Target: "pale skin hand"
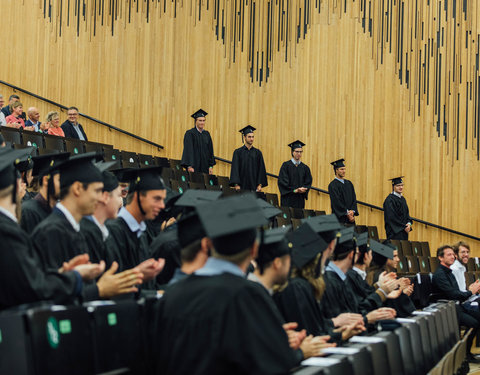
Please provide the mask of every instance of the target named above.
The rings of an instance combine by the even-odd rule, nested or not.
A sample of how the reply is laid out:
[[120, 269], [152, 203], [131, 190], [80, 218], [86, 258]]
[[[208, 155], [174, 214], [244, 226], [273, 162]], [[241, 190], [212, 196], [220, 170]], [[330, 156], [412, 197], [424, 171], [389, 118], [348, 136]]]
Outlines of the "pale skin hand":
[[210, 167], [208, 171], [209, 175], [213, 175], [213, 168]]
[[330, 338], [330, 336], [320, 336], [314, 337], [310, 335], [305, 338], [300, 346], [300, 348], [302, 351], [305, 359], [316, 356], [322, 356], [322, 349], [336, 346], [336, 344], [327, 342]]
[[163, 222], [161, 226], [161, 230], [163, 231], [164, 230], [171, 225], [176, 222], [176, 219], [175, 218], [171, 218], [168, 220]]
[[333, 331], [336, 332], [341, 332], [342, 336], [342, 340], [346, 341], [347, 340], [354, 336], [359, 334], [362, 332], [366, 331], [366, 329], [362, 320], [362, 322], [341, 327]]
[[388, 295], [392, 292], [396, 290], [400, 286], [400, 282], [398, 280], [394, 279], [389, 279], [391, 280], [387, 280], [382, 284], [381, 289]]
[[359, 322], [363, 322], [363, 318], [361, 314], [351, 313], [343, 313], [332, 319], [333, 322], [335, 327], [340, 327], [348, 325], [355, 324]]
[[368, 313], [366, 317], [367, 317], [368, 323], [372, 324], [380, 320], [386, 320], [393, 319], [396, 315], [396, 311], [393, 309], [384, 307], [372, 311]]
[[468, 288], [472, 293], [473, 294], [477, 294], [479, 292], [480, 288], [480, 281], [479, 283], [477, 279], [477, 281], [471, 284], [470, 285]]
[[263, 185], [259, 184], [256, 189], [257, 192], [261, 192], [262, 190], [262, 186]]
[[85, 264], [89, 263], [89, 255], [87, 254], [82, 254], [76, 256], [67, 262], [64, 262], [62, 266], [58, 271], [60, 273], [69, 271], [73, 270], [76, 266]]
[[110, 298], [117, 295], [136, 292], [139, 290], [134, 286], [143, 283], [143, 274], [139, 270], [135, 268], [115, 274], [118, 269], [118, 263], [113, 261], [111, 268], [104, 273], [97, 282], [98, 291], [101, 298]]
[[78, 265], [73, 269], [78, 272], [84, 281], [89, 281], [94, 280], [104, 272], [105, 268], [105, 263], [106, 262], [102, 261], [98, 264], [84, 264]]
[[161, 258], [157, 260], [156, 260], [152, 258], [147, 260], [146, 260], [138, 265], [137, 268], [143, 275], [143, 280], [145, 281], [149, 281], [153, 279], [161, 272], [165, 265], [165, 259]]
[[239, 191], [241, 189], [240, 185], [236, 185], [234, 186], [235, 190]]
[[188, 169], [187, 167], [188, 172], [193, 172], [191, 173], [195, 172], [194, 168], [189, 166]]
[[287, 334], [289, 341], [289, 345], [292, 349], [293, 350], [297, 350], [306, 336], [306, 331], [304, 330], [298, 332], [294, 330], [298, 327], [298, 324], [294, 322], [290, 322], [292, 323], [286, 323], [282, 325], [283, 328]]

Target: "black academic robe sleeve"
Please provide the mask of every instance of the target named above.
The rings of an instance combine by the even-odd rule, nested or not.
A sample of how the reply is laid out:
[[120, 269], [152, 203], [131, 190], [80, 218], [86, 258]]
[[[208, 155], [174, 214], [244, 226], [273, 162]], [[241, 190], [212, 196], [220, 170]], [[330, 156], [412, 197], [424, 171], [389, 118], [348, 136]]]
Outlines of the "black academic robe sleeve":
[[48, 212], [43, 208], [40, 205], [36, 199], [33, 199], [22, 204], [22, 207], [20, 225], [23, 230], [28, 233], [32, 234], [36, 226], [48, 216], [50, 212]]
[[370, 311], [374, 310], [381, 307], [386, 299], [386, 296], [383, 295], [381, 291], [377, 291], [374, 287], [370, 286], [357, 272], [353, 270], [349, 270], [347, 273], [346, 283], [350, 289], [354, 292], [354, 295], [361, 310]]
[[21, 304], [47, 300], [53, 301], [60, 304], [66, 304], [71, 303], [75, 300], [77, 292], [81, 290], [81, 281], [72, 271], [63, 274], [53, 271], [44, 272], [37, 262], [36, 256], [29, 238], [13, 221], [0, 214], [0, 260], [0, 303], [0, 309], [6, 308]]
[[291, 163], [291, 161], [288, 161], [283, 163], [280, 169], [278, 179], [278, 187], [281, 195], [286, 195], [294, 192], [292, 191], [298, 187], [299, 186], [293, 186], [293, 180], [290, 178], [288, 168], [288, 163]]
[[[103, 240], [102, 232], [94, 222], [86, 218], [83, 218], [80, 223], [81, 231], [85, 238], [87, 246], [90, 262], [94, 263], [98, 263], [102, 260], [106, 261], [106, 246]], [[107, 267], [111, 266], [108, 262]]]
[[240, 167], [241, 157], [240, 158], [241, 149], [236, 149], [233, 154], [231, 167], [230, 180], [230, 184], [233, 185], [241, 185]]
[[181, 165], [185, 167], [194, 167], [195, 163], [195, 156], [194, 144], [193, 135], [191, 131], [190, 130], [185, 133], [183, 144], [184, 142], [184, 147], [181, 161]]
[[266, 171], [265, 165], [262, 152], [261, 151], [257, 149], [258, 153], [258, 162], [257, 181], [257, 185], [262, 185], [262, 187], [264, 187], [268, 186]]
[[[405, 207], [404, 208], [403, 201], [399, 198], [392, 195], [394, 194], [389, 194], [383, 203], [385, 227], [388, 235], [392, 236], [404, 230], [407, 223], [411, 220], [408, 214], [408, 207]], [[406, 216], [404, 212], [405, 208], [407, 209]]]
[[332, 212], [334, 214], [340, 219], [341, 218], [345, 219], [347, 214], [347, 206], [346, 206], [342, 191], [342, 186], [339, 186], [340, 182], [334, 180], [328, 185], [328, 190], [330, 197]]

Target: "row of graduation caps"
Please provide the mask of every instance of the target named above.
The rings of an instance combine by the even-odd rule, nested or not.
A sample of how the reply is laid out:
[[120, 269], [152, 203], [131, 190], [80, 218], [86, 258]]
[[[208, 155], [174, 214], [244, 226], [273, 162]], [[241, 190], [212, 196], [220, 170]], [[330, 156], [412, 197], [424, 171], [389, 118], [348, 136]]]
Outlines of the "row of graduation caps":
[[[36, 375], [41, 374], [142, 374], [151, 373], [151, 365], [155, 360], [148, 334], [152, 331], [152, 316], [158, 310], [161, 300], [150, 298], [137, 301], [127, 300], [110, 303], [85, 303], [84, 305], [52, 308], [47, 305], [9, 311], [0, 315], [0, 330], [2, 337], [0, 344], [0, 369], [2, 374]], [[461, 340], [454, 302], [432, 304], [422, 310], [416, 311], [408, 319], [398, 319], [384, 324], [382, 331], [368, 336], [355, 336], [341, 348], [329, 348], [324, 350], [326, 356], [308, 359], [290, 373], [294, 375], [335, 375], [339, 374], [372, 375], [461, 374], [467, 374], [469, 365], [465, 362], [467, 333]]]

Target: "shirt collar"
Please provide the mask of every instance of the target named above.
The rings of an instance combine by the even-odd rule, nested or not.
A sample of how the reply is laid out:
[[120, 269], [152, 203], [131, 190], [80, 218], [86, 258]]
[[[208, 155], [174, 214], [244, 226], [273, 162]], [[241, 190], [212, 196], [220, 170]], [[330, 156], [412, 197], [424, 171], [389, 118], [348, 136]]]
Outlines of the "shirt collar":
[[459, 269], [466, 271], [466, 268], [457, 258], [451, 268], [455, 267], [454, 266]]
[[11, 212], [6, 209], [2, 207], [0, 207], [0, 212], [16, 223], [18, 223], [18, 221], [16, 217]]
[[392, 192], [392, 194], [400, 198], [402, 198], [402, 194], [396, 192]]
[[298, 163], [292, 156], [291, 160], [294, 165], [298, 166], [301, 162], [302, 161], [298, 161]]
[[345, 180], [343, 179], [341, 179], [337, 177], [334, 178], [339, 181], [343, 184], [345, 183]]
[[344, 281], [346, 280], [346, 276], [340, 268], [338, 267], [331, 261], [326, 268], [326, 270], [331, 271], [335, 273], [339, 276], [342, 281]]
[[362, 270], [359, 268], [354, 266], [353, 269], [356, 272], [361, 276], [363, 280], [365, 280], [367, 275], [367, 273], [363, 270]]
[[120, 217], [125, 221], [131, 232], [136, 233], [138, 238], [139, 238], [146, 229], [146, 225], [144, 221], [141, 221], [139, 224], [137, 221], [125, 207], [122, 207], [118, 215], [118, 217]]
[[212, 276], [219, 275], [223, 273], [229, 273], [234, 275], [239, 276], [244, 278], [245, 276], [244, 272], [236, 265], [228, 261], [211, 257], [210, 257], [202, 268], [196, 271], [195, 274], [201, 276]]
[[100, 230], [102, 234], [102, 238], [104, 242], [105, 242], [109, 235], [109, 232], [106, 226], [101, 224], [100, 223], [93, 214], [92, 216], [87, 216], [86, 218], [94, 222]]
[[71, 225], [76, 232], [80, 232], [80, 227], [79, 223], [75, 220], [73, 216], [68, 209], [59, 202], [59, 203], [56, 204], [56, 208], [57, 208], [63, 213], [67, 220]]
[[202, 130], [198, 129], [197, 125], [196, 127], [195, 125], [196, 130], [200, 133], [203, 133], [204, 129]]
[[263, 286], [268, 292], [272, 297], [273, 294], [273, 289], [269, 289], [265, 288], [265, 286], [258, 277], [258, 276], [252, 272], [248, 274], [247, 279], [253, 282], [255, 282]]

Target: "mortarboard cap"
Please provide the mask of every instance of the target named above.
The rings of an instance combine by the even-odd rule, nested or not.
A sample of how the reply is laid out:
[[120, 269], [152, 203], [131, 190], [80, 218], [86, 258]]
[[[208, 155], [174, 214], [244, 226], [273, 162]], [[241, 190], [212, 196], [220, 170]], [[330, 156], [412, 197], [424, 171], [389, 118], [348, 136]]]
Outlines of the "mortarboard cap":
[[370, 249], [368, 242], [368, 232], [362, 232], [364, 233], [356, 234], [355, 233], [356, 243], [357, 247], [359, 248], [360, 252], [364, 253], [369, 251]]
[[202, 109], [200, 109], [198, 110], [190, 116], [195, 119], [196, 119], [200, 117], [205, 117], [209, 114]]
[[334, 253], [337, 255], [348, 253], [355, 249], [357, 245], [356, 245], [354, 228], [353, 226], [351, 227], [345, 228], [340, 231], [341, 235], [339, 239], [338, 243], [335, 248]]
[[182, 249], [189, 245], [196, 241], [206, 237], [205, 231], [198, 215], [195, 211], [190, 213], [182, 216], [177, 223], [177, 230], [179, 243]]
[[383, 244], [380, 243], [374, 240], [370, 240], [370, 248], [374, 254], [390, 259], [394, 259], [394, 249], [387, 245]]
[[293, 142], [288, 145], [292, 150], [292, 151], [298, 148], [302, 148], [306, 145], [302, 142], [303, 141], [297, 140]]
[[165, 184], [161, 176], [162, 167], [154, 166], [138, 169], [134, 169], [131, 171], [127, 172], [129, 180], [132, 181], [130, 187], [129, 192], [139, 191], [158, 190], [162, 190], [166, 189]]
[[339, 222], [337, 218], [334, 214], [328, 215], [321, 215], [304, 219], [301, 221], [311, 226], [312, 229], [323, 238], [326, 242], [330, 242], [334, 239], [340, 237], [341, 233], [340, 231], [344, 228]]
[[399, 176], [401, 177], [398, 177], [390, 179], [388, 180], [392, 181], [392, 185], [402, 184], [403, 182], [403, 180], [401, 180], [405, 177], [403, 176]]
[[183, 207], [191, 207], [193, 208], [200, 205], [217, 200], [222, 195], [221, 191], [197, 190], [192, 189], [188, 189], [182, 194], [176, 202], [174, 206]]
[[281, 210], [275, 207], [264, 200], [260, 198], [257, 198], [257, 202], [260, 207], [262, 210], [264, 217], [268, 220], [272, 219], [273, 218], [282, 212]]
[[238, 131], [241, 132], [243, 136], [245, 136], [250, 133], [252, 133], [257, 129], [250, 125], [248, 125], [245, 127]]
[[116, 189], [119, 185], [118, 179], [116, 178], [114, 174], [108, 171], [109, 167], [110, 168], [118, 162], [114, 161], [111, 161], [107, 162], [101, 161], [94, 164], [99, 169], [102, 174], [102, 181], [104, 185], [103, 187], [103, 191], [110, 192], [111, 192]]
[[17, 171], [15, 167], [22, 159], [27, 157], [35, 149], [32, 147], [28, 147], [23, 149], [14, 150], [7, 148], [0, 148], [0, 189], [6, 188], [14, 184], [16, 180], [17, 176]]
[[335, 170], [339, 168], [345, 167], [344, 161], [346, 160], [342, 158], [342, 159], [337, 160], [330, 163], [334, 168], [334, 170]]
[[214, 247], [218, 253], [226, 255], [232, 255], [245, 250], [252, 245], [256, 237], [257, 227], [265, 225], [267, 222], [253, 194], [244, 194], [246, 195], [234, 196], [222, 199], [197, 206], [196, 209], [207, 235], [212, 239]]
[[286, 226], [265, 231], [263, 234], [263, 238], [259, 248], [258, 255], [256, 260], [258, 265], [262, 266], [270, 262], [274, 259], [291, 253], [291, 249], [293, 248], [293, 244], [287, 240], [286, 235], [290, 230], [292, 226]]
[[25, 172], [29, 170], [33, 169], [34, 165], [32, 158], [31, 152], [35, 151], [31, 149], [30, 153], [20, 158], [18, 162], [15, 164], [15, 168], [20, 172]]
[[[70, 155], [67, 151], [62, 153], [55, 153], [36, 156], [32, 158], [34, 165], [32, 173], [33, 177], [37, 176], [40, 178], [50, 173], [50, 171], [55, 169], [55, 166], [62, 162], [68, 159]], [[54, 171], [58, 173], [58, 169]]]
[[73, 156], [66, 160], [57, 164], [53, 168], [60, 171], [60, 187], [63, 188], [70, 186], [77, 181], [84, 183], [103, 182], [101, 171], [92, 163], [96, 158], [96, 152], [91, 152], [89, 153], [81, 154]]
[[134, 179], [133, 175], [134, 175], [135, 168], [116, 168], [114, 169], [110, 169], [110, 170], [117, 178], [119, 182], [125, 183], [129, 183]]
[[326, 249], [328, 245], [310, 226], [305, 223], [292, 232], [287, 235], [288, 240], [292, 243], [292, 261], [297, 268], [301, 268], [303, 267]]

